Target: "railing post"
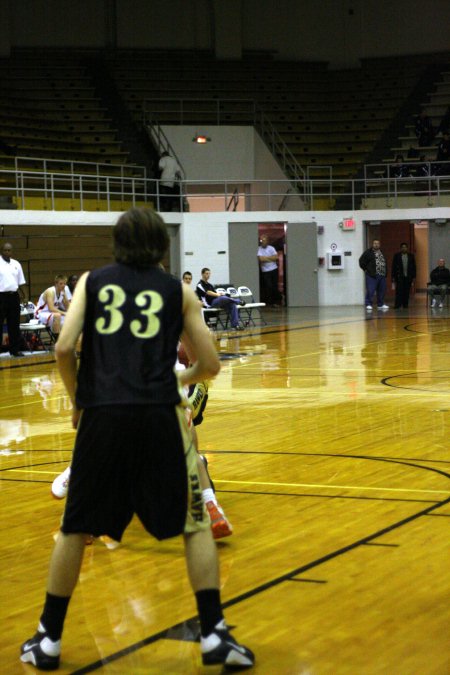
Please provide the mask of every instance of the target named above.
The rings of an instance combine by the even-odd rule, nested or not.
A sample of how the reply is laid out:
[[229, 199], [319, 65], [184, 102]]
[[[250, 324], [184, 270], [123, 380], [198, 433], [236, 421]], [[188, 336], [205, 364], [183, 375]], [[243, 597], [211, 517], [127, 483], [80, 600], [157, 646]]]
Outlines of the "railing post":
[[82, 176], [80, 173], [79, 178], [79, 191], [80, 207], [81, 212], [83, 209], [84, 204], [83, 197], [83, 189]]
[[25, 196], [24, 181], [24, 177], [23, 172], [20, 172], [21, 180], [21, 193], [22, 205], [22, 209], [25, 209]]
[[51, 194], [52, 211], [56, 210], [55, 208], [55, 204], [54, 185], [54, 178], [53, 174], [50, 174], [50, 178]]

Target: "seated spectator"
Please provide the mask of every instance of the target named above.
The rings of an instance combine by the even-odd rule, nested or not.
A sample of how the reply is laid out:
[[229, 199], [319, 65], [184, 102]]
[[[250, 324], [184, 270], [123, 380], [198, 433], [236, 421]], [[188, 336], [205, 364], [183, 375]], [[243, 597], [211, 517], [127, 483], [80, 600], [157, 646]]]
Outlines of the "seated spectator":
[[408, 165], [404, 164], [404, 159], [403, 155], [397, 155], [395, 159], [395, 164], [391, 168], [391, 177], [398, 178], [403, 178], [411, 176]]
[[447, 290], [450, 284], [450, 270], [445, 267], [445, 261], [442, 257], [438, 262], [438, 266], [431, 271], [430, 278], [431, 284], [427, 287], [427, 292], [431, 299], [431, 307], [435, 307], [436, 303], [436, 298], [434, 298], [434, 294], [439, 294], [440, 298], [439, 307], [442, 309]]
[[422, 111], [416, 120], [415, 127], [415, 133], [418, 140], [418, 143], [420, 147], [428, 146], [431, 144], [435, 136], [435, 134], [431, 120], [425, 111]]
[[443, 135], [443, 136], [438, 146], [436, 158], [436, 161], [441, 163], [436, 166], [438, 175], [449, 175], [449, 168], [448, 161], [450, 157], [450, 142], [449, 133], [447, 130]]
[[222, 308], [226, 310], [229, 316], [232, 328], [236, 330], [244, 330], [239, 323], [239, 314], [236, 306], [246, 304], [243, 300], [229, 297], [227, 294], [218, 293], [213, 285], [208, 282], [211, 274], [210, 269], [205, 267], [201, 271], [201, 280], [197, 283], [196, 292], [204, 307], [209, 308]]
[[54, 285], [46, 289], [41, 295], [36, 306], [35, 317], [42, 324], [48, 326], [55, 335], [59, 335], [66, 314], [70, 304], [70, 300], [66, 293], [66, 288], [67, 276], [60, 274], [55, 277]]
[[78, 281], [78, 276], [75, 274], [73, 274], [68, 277], [67, 284], [65, 289], [66, 295], [70, 301], [71, 300], [72, 300], [73, 295], [76, 285]]
[[427, 161], [426, 156], [422, 154], [419, 159], [419, 163], [416, 165], [415, 172], [417, 177], [421, 178], [428, 177], [435, 174], [433, 172], [431, 163]]
[[185, 271], [182, 276], [182, 282], [188, 285], [191, 285], [192, 281], [192, 273], [189, 271]]

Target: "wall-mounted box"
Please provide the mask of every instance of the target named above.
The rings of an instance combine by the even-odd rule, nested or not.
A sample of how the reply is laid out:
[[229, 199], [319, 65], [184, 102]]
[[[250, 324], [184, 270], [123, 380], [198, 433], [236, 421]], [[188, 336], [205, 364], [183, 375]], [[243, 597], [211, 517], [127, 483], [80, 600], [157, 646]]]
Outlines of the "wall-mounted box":
[[327, 269], [331, 270], [335, 270], [344, 269], [344, 258], [342, 252], [338, 251], [331, 252], [327, 252], [326, 255]]

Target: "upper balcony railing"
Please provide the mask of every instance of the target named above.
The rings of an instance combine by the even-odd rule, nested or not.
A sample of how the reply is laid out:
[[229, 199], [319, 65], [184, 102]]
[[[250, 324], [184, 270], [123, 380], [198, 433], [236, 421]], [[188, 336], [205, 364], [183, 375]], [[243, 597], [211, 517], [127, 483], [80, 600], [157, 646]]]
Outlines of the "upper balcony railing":
[[378, 208], [399, 206], [418, 205], [417, 198], [421, 198], [420, 205], [437, 206], [450, 206], [450, 167], [448, 163], [427, 162], [430, 175], [420, 176], [395, 177], [389, 164], [367, 165], [365, 177], [358, 179], [334, 180], [326, 175], [322, 178], [305, 177], [301, 193], [293, 189], [290, 180], [274, 180], [180, 181], [174, 194], [168, 196], [160, 187], [160, 181], [146, 178], [143, 172], [136, 175], [90, 173], [0, 169], [0, 197], [11, 199], [18, 209], [43, 208], [51, 210], [93, 210], [122, 211], [132, 205], [146, 204], [163, 212], [168, 210], [200, 212], [233, 210], [240, 211], [286, 211]]

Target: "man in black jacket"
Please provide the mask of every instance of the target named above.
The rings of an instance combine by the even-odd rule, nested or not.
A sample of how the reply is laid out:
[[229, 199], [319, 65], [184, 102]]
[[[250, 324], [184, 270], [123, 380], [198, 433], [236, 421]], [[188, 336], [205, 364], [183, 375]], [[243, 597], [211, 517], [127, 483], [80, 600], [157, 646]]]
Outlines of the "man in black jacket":
[[366, 287], [365, 305], [368, 311], [372, 311], [372, 297], [376, 291], [377, 296], [377, 303], [378, 309], [385, 310], [390, 309], [384, 302], [384, 298], [386, 290], [387, 265], [385, 257], [380, 249], [380, 240], [374, 239], [372, 243], [372, 247], [366, 250], [359, 259], [359, 266], [365, 271]]
[[244, 330], [239, 322], [239, 314], [236, 306], [246, 304], [241, 298], [232, 298], [226, 295], [221, 292], [217, 292], [215, 288], [209, 281], [211, 273], [209, 268], [204, 267], [201, 271], [201, 279], [197, 284], [196, 289], [196, 293], [205, 308], [220, 308], [225, 309], [229, 316], [233, 330]]
[[404, 242], [400, 246], [400, 251], [394, 254], [391, 273], [392, 281], [395, 285], [395, 309], [402, 307], [407, 308], [409, 299], [410, 287], [416, 276], [416, 264], [414, 254], [408, 252], [408, 244]]
[[439, 294], [440, 296], [439, 308], [442, 308], [445, 298], [447, 290], [450, 285], [450, 270], [445, 267], [445, 260], [442, 258], [438, 260], [438, 266], [431, 271], [430, 276], [431, 283], [427, 289], [428, 294], [431, 298], [431, 307], [435, 307], [436, 301], [435, 294]]

